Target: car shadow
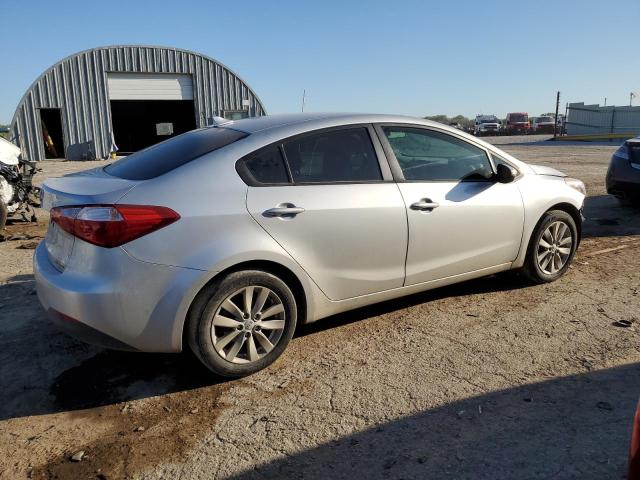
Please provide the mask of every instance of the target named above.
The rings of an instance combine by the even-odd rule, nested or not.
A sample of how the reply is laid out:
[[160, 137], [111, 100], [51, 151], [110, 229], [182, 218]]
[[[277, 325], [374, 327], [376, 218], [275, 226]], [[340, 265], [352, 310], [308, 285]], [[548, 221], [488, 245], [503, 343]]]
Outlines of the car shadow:
[[106, 350], [77, 341], [58, 330], [48, 319], [37, 299], [33, 275], [16, 275], [0, 286], [0, 376], [2, 383], [0, 394], [0, 420], [94, 407], [213, 385], [220, 382], [191, 354], [152, 354]]
[[230, 477], [237, 480], [294, 478], [317, 479], [417, 479], [438, 478], [473, 479], [586, 479], [623, 478], [626, 462], [633, 414], [639, 393], [640, 363], [564, 377], [489, 393], [449, 403], [408, 416], [382, 423], [366, 422], [362, 430], [315, 447], [302, 450]]
[[599, 195], [585, 198], [584, 208], [583, 237], [587, 238], [592, 237], [612, 237], [621, 236], [640, 235], [640, 210], [632, 207], [621, 202], [612, 195]]
[[370, 305], [327, 317], [313, 323], [299, 326], [296, 335], [301, 337], [321, 331], [356, 322], [373, 317], [386, 314], [421, 304], [450, 297], [463, 296], [474, 294], [515, 290], [531, 286], [530, 282], [520, 274], [510, 271], [450, 285]]
[[[175, 354], [154, 354], [106, 350], [75, 340], [57, 329], [47, 318], [35, 295], [35, 286], [32, 275], [19, 275], [0, 286], [0, 376], [3, 380], [3, 388], [0, 392], [0, 420], [19, 417], [91, 408], [213, 385], [226, 381], [213, 376], [191, 353]], [[467, 282], [417, 294], [340, 314], [309, 325], [302, 325], [295, 335], [304, 336], [320, 331], [444, 297], [516, 289], [527, 285], [519, 276], [503, 274]]]
[[495, 182], [491, 181], [465, 181], [456, 183], [454, 187], [445, 195], [445, 199], [452, 202], [456, 202], [456, 203], [465, 201], [481, 193], [495, 185]]

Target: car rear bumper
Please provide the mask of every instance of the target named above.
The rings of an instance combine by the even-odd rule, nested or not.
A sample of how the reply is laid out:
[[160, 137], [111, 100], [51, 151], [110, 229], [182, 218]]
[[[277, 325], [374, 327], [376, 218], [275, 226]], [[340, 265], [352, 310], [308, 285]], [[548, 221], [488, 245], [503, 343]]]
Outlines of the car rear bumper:
[[[55, 268], [43, 243], [34, 252], [34, 272], [38, 297], [53, 322], [78, 339], [109, 348], [155, 352], [176, 352], [181, 350], [182, 328], [187, 309], [192, 297], [191, 293], [200, 280], [204, 272], [196, 270], [152, 264], [135, 260], [120, 248], [106, 249], [87, 244], [74, 247], [72, 260], [63, 272]], [[82, 249], [93, 251], [89, 255]]]

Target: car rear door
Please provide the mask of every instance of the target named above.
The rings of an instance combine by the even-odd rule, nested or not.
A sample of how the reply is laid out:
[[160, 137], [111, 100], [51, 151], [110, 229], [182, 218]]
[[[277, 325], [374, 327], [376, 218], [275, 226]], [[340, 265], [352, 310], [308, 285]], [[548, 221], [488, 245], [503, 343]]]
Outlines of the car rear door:
[[409, 240], [406, 265], [406, 285], [421, 283], [511, 263], [517, 256], [521, 243], [524, 220], [523, 202], [516, 182], [503, 184], [494, 181], [494, 168], [489, 153], [483, 148], [460, 137], [434, 129], [401, 125], [380, 125], [377, 129], [406, 204], [409, 229]]
[[397, 185], [394, 181], [373, 127], [364, 125], [322, 130], [300, 135], [262, 149], [241, 160], [238, 168], [248, 185], [247, 207], [253, 217], [305, 270], [325, 294], [332, 300], [340, 300], [403, 286], [407, 238], [407, 223], [405, 206]]

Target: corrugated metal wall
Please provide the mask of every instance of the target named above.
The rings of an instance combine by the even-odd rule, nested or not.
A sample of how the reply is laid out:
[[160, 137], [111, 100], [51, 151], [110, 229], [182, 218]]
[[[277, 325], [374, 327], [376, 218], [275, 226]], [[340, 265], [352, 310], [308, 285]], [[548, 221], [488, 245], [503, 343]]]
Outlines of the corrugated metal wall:
[[640, 107], [622, 106], [601, 106], [597, 104], [589, 105], [582, 103], [570, 103], [567, 108], [567, 114], [566, 127], [568, 135], [581, 135], [615, 133], [623, 133], [636, 134], [640, 132]]
[[113, 46], [98, 48], [78, 53], [64, 59], [50, 68], [34, 82], [19, 103], [11, 125], [13, 141], [20, 146], [26, 158], [37, 161], [45, 159], [45, 154], [38, 108], [61, 108], [66, 159], [87, 159], [106, 158], [110, 151], [112, 140], [110, 105], [107, 90], [107, 72], [174, 73], [192, 74], [193, 79], [196, 122], [199, 127], [211, 124], [211, 117], [221, 116], [224, 110], [248, 110], [249, 116], [266, 115], [263, 105], [253, 91], [235, 74], [223, 65], [209, 58], [193, 52], [173, 48], [137, 46]]

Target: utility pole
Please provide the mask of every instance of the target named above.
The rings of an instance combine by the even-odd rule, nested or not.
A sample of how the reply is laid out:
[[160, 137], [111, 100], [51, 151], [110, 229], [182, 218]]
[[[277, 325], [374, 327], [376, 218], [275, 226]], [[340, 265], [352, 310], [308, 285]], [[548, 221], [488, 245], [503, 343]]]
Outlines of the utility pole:
[[302, 103], [301, 112], [304, 112], [305, 104], [306, 93], [306, 89], [303, 89]]
[[607, 106], [607, 97], [605, 97], [604, 100], [604, 106]]
[[557, 94], [556, 104], [555, 111], [554, 133], [554, 137], [553, 135], [554, 140], [555, 140], [557, 136], [558, 116], [559, 107], [560, 99], [560, 91], [558, 91]]

